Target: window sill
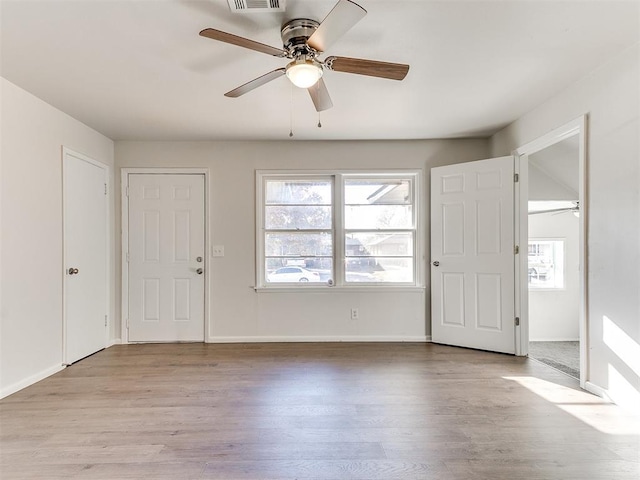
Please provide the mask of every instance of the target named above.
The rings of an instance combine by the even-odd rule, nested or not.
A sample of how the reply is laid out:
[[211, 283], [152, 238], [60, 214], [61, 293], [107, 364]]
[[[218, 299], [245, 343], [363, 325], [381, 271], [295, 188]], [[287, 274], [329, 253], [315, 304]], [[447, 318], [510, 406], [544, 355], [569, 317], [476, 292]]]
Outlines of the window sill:
[[338, 293], [367, 293], [376, 294], [382, 292], [407, 293], [424, 293], [426, 289], [424, 286], [417, 286], [405, 285], [401, 286], [383, 285], [377, 286], [320, 286], [298, 287], [289, 286], [283, 287], [254, 287], [255, 293], [329, 293], [333, 292]]

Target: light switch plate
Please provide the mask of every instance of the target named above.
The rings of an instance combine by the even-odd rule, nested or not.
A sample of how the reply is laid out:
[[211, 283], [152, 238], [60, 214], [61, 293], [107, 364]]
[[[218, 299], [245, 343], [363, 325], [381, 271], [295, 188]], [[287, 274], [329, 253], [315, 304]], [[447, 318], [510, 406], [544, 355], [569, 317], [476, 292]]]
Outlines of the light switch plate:
[[212, 256], [215, 257], [224, 257], [224, 245], [213, 245], [212, 248]]

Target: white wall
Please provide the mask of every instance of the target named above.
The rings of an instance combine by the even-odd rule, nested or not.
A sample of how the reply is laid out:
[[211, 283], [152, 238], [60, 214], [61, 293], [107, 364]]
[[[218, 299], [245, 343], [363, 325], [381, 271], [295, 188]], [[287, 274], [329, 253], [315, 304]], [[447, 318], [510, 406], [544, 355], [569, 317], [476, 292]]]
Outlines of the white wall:
[[[113, 167], [113, 142], [105, 137], [4, 79], [0, 78], [1, 90], [0, 207], [0, 268], [0, 398], [39, 380], [61, 368], [62, 356], [62, 303], [63, 293], [62, 232], [62, 145], [66, 146]], [[113, 319], [113, 301], [111, 309]]]
[[534, 164], [530, 162], [528, 171], [529, 179], [529, 189], [528, 200], [533, 201], [544, 201], [561, 200], [576, 201], [578, 198], [578, 194], [560, 183], [551, 176]]
[[589, 388], [607, 394], [619, 403], [640, 409], [640, 278], [640, 163], [639, 132], [640, 80], [639, 67], [640, 49], [638, 44], [622, 53], [583, 79], [505, 128], [491, 138], [493, 155], [504, 155], [583, 114], [588, 113], [588, 235], [588, 342], [589, 356], [587, 378]]
[[529, 216], [529, 238], [548, 239], [563, 239], [565, 243], [564, 256], [564, 289], [529, 289], [529, 341], [579, 341], [579, 221], [571, 212], [561, 214], [542, 214]]
[[[314, 293], [291, 293], [255, 292], [252, 287], [255, 283], [255, 170], [260, 169], [366, 169], [402, 168], [422, 169], [424, 173], [423, 190], [420, 218], [425, 227], [424, 236], [428, 240], [428, 225], [429, 171], [431, 167], [486, 158], [488, 151], [488, 141], [483, 139], [472, 140], [331, 142], [276, 141], [272, 142], [116, 142], [116, 169], [119, 176], [121, 167], [205, 167], [209, 169], [211, 180], [211, 210], [208, 218], [212, 244], [225, 245], [225, 257], [209, 258], [209, 272], [211, 279], [211, 306], [207, 337], [209, 341], [330, 340], [423, 340], [430, 335], [428, 284], [426, 291], [398, 291], [380, 290], [345, 292], [334, 288]], [[359, 308], [360, 319], [351, 321], [349, 314], [351, 307]], [[428, 258], [421, 262], [426, 269]], [[427, 241], [425, 246], [428, 257], [429, 246]]]

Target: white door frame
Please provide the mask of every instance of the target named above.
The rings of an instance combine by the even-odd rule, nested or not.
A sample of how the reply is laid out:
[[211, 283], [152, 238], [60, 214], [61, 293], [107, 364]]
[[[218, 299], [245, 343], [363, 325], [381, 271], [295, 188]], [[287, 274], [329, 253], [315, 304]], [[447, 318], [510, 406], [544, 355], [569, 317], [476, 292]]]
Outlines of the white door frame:
[[105, 257], [106, 261], [106, 310], [105, 347], [109, 346], [110, 340], [111, 318], [110, 314], [111, 304], [110, 298], [111, 290], [110, 283], [111, 261], [110, 253], [111, 249], [111, 222], [109, 205], [111, 200], [110, 167], [106, 164], [93, 159], [83, 154], [62, 145], [62, 162], [63, 174], [62, 178], [63, 204], [62, 208], [63, 212], [63, 269], [62, 274], [63, 296], [62, 302], [63, 324], [62, 361], [64, 366], [67, 356], [67, 282], [68, 278], [66, 268], [68, 264], [66, 251], [67, 227], [65, 216], [67, 204], [67, 194], [66, 187], [64, 183], [64, 167], [67, 155], [73, 156], [81, 160], [91, 164], [105, 171], [105, 181], [106, 185], [105, 206], [106, 210], [105, 214], [107, 238], [105, 243], [106, 253]]
[[520, 327], [516, 327], [516, 355], [524, 356], [528, 354], [529, 332], [528, 303], [527, 257], [528, 233], [528, 156], [577, 134], [578, 135], [579, 149], [579, 203], [580, 207], [579, 226], [579, 260], [580, 264], [579, 281], [579, 327], [580, 349], [580, 385], [584, 389], [587, 381], [589, 331], [588, 326], [587, 281], [587, 236], [588, 214], [587, 165], [587, 116], [583, 115], [518, 148], [513, 152], [516, 157], [516, 171], [519, 175], [519, 181], [516, 185], [516, 223], [515, 227], [516, 243], [520, 248], [519, 261], [516, 261], [516, 303], [516, 314], [520, 319]]
[[204, 208], [205, 256], [204, 289], [204, 342], [209, 343], [211, 336], [210, 327], [210, 297], [209, 293], [210, 277], [209, 272], [211, 263], [210, 258], [211, 249], [208, 223], [210, 197], [209, 192], [209, 170], [205, 168], [121, 168], [121, 229], [122, 233], [121, 254], [121, 281], [122, 285], [121, 294], [121, 341], [124, 345], [129, 343], [128, 325], [129, 297], [129, 284], [128, 280], [129, 270], [127, 259], [129, 236], [128, 216], [129, 208], [129, 198], [127, 194], [130, 174], [191, 174], [204, 175], [204, 193], [205, 197]]

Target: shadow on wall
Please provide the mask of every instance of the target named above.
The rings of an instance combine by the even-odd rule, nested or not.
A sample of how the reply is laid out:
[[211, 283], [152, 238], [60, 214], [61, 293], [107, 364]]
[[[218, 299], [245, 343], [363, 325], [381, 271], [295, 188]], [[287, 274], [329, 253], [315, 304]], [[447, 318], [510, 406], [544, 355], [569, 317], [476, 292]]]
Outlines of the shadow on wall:
[[624, 407], [636, 411], [640, 411], [640, 345], [609, 318], [605, 315], [603, 319], [603, 342], [615, 356], [615, 365], [609, 362], [607, 371], [608, 383], [607, 388], [614, 401]]

